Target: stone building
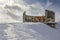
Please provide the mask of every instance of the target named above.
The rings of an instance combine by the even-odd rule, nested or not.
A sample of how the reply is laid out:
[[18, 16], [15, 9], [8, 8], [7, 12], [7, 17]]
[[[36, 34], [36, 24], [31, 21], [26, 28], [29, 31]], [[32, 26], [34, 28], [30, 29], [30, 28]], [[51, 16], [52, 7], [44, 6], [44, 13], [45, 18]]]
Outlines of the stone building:
[[51, 27], [55, 28], [55, 23], [56, 25], [55, 20], [55, 12], [49, 10], [45, 10], [45, 24], [49, 25]]
[[23, 15], [23, 22], [45, 22], [45, 16], [32, 16], [24, 14], [27, 12], [24, 12]]
[[55, 20], [55, 13], [54, 12], [49, 10], [45, 10], [45, 16], [34, 16], [26, 15], [26, 12], [23, 13], [23, 22], [41, 22], [50, 26], [51, 27], [55, 28], [55, 23], [56, 25]]
[[46, 16], [45, 20], [46, 18], [46, 22], [55, 22], [55, 13], [54, 12], [49, 10], [45, 10], [45, 18]]

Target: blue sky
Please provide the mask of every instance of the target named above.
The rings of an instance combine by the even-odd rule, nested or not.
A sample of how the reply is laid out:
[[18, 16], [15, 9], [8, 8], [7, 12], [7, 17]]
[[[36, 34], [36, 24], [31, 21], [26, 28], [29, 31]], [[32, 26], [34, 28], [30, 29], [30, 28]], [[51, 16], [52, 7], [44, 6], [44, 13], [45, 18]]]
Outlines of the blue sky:
[[[45, 3], [47, 2], [47, 0], [27, 0], [28, 3], [32, 3], [36, 2]], [[49, 0], [49, 1], [55, 3], [53, 4], [59, 5], [60, 4], [60, 0]]]
[[[26, 0], [27, 3], [31, 4], [37, 2], [42, 3], [43, 7], [45, 4], [46, 6], [47, 0]], [[52, 6], [50, 7], [54, 6], [56, 7], [54, 8], [59, 10], [60, 4], [60, 0], [49, 0], [49, 2], [52, 2]]]
[[52, 10], [57, 12], [60, 13], [59, 9], [60, 11], [60, 0], [25, 0], [27, 3], [32, 4], [38, 2], [43, 5], [44, 8], [47, 2], [48, 1], [52, 3], [52, 4], [49, 8], [49, 9], [53, 9]]

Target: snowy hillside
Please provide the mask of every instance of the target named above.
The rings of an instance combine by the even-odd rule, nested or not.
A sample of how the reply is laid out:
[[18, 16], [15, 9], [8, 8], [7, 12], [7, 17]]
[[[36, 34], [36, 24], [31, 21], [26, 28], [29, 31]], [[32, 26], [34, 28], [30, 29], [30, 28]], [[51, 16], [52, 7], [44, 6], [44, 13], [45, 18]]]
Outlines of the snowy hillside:
[[58, 29], [54, 29], [49, 27], [44, 24], [40, 23], [7, 23], [5, 24], [0, 24], [0, 40], [60, 40], [60, 29], [56, 28]]

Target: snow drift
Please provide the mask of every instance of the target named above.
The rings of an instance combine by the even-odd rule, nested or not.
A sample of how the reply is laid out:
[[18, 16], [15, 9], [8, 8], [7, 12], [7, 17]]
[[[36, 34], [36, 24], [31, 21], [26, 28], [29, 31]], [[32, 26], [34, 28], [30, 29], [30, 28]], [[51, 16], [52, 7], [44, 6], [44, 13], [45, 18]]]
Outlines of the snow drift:
[[0, 40], [60, 40], [60, 34], [59, 36], [60, 32], [59, 30], [60, 30], [60, 29], [56, 29], [51, 28], [44, 24], [40, 23], [5, 23], [7, 24], [3, 23], [5, 24], [0, 24]]

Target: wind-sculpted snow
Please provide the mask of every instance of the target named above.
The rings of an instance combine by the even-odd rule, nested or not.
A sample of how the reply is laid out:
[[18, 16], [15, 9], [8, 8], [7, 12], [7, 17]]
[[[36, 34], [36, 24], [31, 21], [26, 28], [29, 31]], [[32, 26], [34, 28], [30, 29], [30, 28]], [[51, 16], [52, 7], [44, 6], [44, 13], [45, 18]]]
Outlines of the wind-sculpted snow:
[[38, 23], [3, 23], [5, 24], [0, 24], [0, 40], [60, 40], [60, 34], [59, 36], [60, 32], [59, 30], [60, 30], [60, 29], [57, 29], [51, 28], [45, 25], [46, 24]]

